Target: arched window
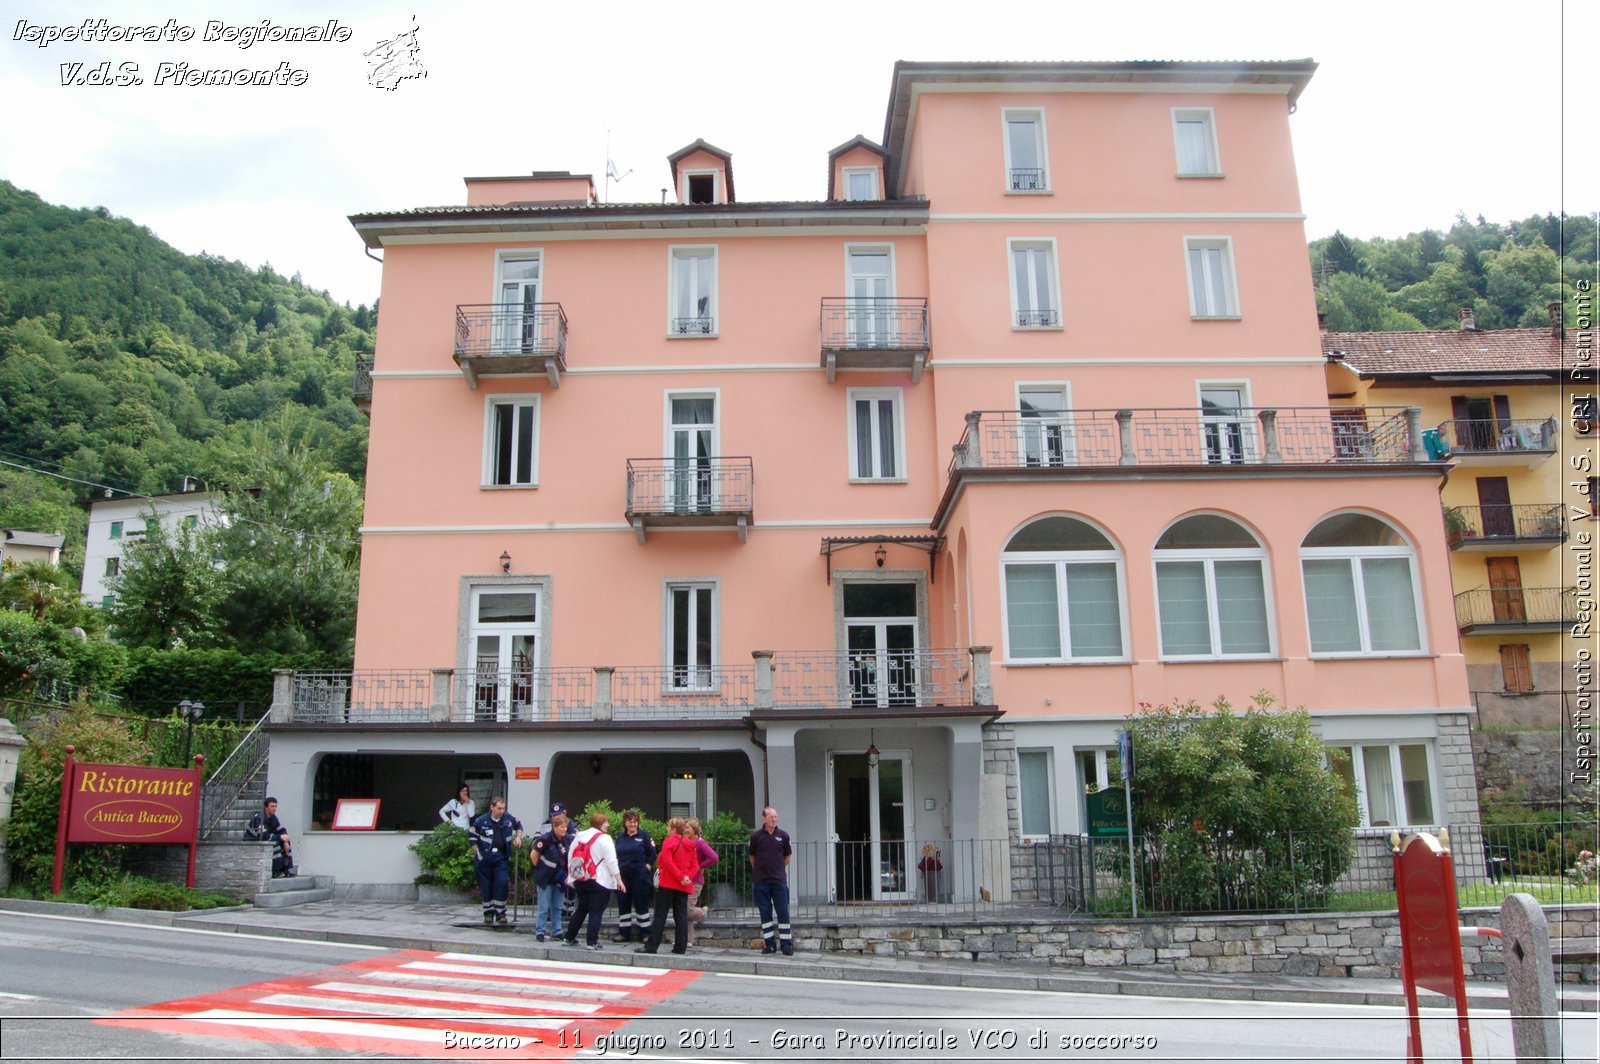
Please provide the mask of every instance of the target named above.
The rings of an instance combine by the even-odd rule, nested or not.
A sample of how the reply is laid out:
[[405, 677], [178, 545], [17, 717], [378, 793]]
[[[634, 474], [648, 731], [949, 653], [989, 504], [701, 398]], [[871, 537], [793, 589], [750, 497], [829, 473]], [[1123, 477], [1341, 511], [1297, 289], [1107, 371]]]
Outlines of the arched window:
[[1181, 519], [1168, 528], [1154, 546], [1162, 657], [1167, 659], [1196, 658], [1250, 657], [1269, 655], [1273, 649], [1264, 571], [1266, 552], [1252, 533], [1230, 518], [1201, 513]]
[[1306, 537], [1300, 550], [1312, 654], [1317, 655], [1364, 655], [1418, 653], [1423, 649], [1414, 551], [1397, 530], [1379, 518], [1359, 513], [1343, 513], [1322, 520]]
[[1076, 518], [1054, 516], [1035, 521], [1014, 534], [1001, 555], [1006, 601], [1007, 659], [1015, 660], [1087, 662], [1124, 660], [1121, 555], [1108, 538], [1094, 527]]

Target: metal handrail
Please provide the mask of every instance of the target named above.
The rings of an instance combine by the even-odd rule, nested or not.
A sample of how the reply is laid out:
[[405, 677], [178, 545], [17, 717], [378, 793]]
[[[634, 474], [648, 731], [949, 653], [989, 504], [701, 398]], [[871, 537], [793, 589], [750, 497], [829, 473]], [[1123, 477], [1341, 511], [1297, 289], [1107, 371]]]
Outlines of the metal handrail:
[[930, 345], [928, 301], [925, 297], [823, 297], [821, 301], [821, 329], [823, 350], [902, 351], [926, 351]]
[[208, 776], [202, 789], [201, 837], [208, 837], [266, 762], [268, 753], [268, 739], [262, 728], [271, 715], [270, 709], [255, 724], [223, 762]]
[[568, 325], [564, 311], [560, 303], [457, 305], [456, 310], [455, 353], [458, 358], [476, 356], [552, 355], [564, 358]]
[[753, 512], [753, 460], [749, 457], [706, 456], [693, 458], [627, 459], [627, 514], [748, 514]]

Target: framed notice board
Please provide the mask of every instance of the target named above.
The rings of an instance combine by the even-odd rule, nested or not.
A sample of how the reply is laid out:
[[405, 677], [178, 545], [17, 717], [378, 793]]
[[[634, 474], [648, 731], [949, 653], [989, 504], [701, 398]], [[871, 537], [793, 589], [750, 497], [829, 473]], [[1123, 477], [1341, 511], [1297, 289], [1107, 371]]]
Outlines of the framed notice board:
[[368, 831], [376, 829], [381, 799], [338, 799], [331, 826], [331, 830]]

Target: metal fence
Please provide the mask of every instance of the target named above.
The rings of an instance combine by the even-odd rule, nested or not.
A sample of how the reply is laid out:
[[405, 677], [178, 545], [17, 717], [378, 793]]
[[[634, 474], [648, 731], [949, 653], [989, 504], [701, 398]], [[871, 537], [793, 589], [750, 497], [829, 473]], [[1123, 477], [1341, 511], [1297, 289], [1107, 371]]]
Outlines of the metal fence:
[[412, 723], [428, 721], [433, 689], [432, 673], [427, 670], [336, 670], [332, 671], [296, 671], [293, 680], [293, 719], [298, 723], [349, 723], [370, 722]]
[[560, 303], [460, 305], [456, 307], [455, 353], [459, 357], [531, 355], [561, 356], [565, 354], [568, 326], [564, 311]]
[[778, 653], [772, 659], [775, 706], [798, 708], [972, 705], [971, 656], [966, 650], [888, 650], [835, 653]]
[[1580, 619], [1577, 588], [1543, 587], [1477, 588], [1459, 593], [1454, 597], [1458, 627], [1464, 630], [1482, 626], [1507, 625], [1568, 625]]
[[822, 348], [829, 350], [927, 350], [930, 345], [927, 298], [877, 297], [824, 297], [821, 301]]
[[[1396, 907], [1389, 833], [1378, 829], [1355, 834], [1352, 846], [1285, 835], [1253, 849], [1232, 847], [1228, 839], [1199, 836], [1183, 839], [1136, 836], [1133, 845], [1133, 887], [1130, 891], [1130, 855], [1127, 837], [1056, 836], [1049, 844], [1061, 851], [1066, 868], [1056, 881], [1066, 886], [1060, 903], [1075, 911], [1104, 916], [1130, 915], [1136, 895], [1140, 915], [1183, 913], [1303, 913], [1341, 911], [1389, 911]], [[1594, 903], [1598, 899], [1594, 857], [1597, 827], [1593, 822], [1477, 826], [1449, 828], [1459, 906], [1497, 907], [1513, 890], [1533, 893], [1543, 904]]]
[[1544, 419], [1455, 419], [1443, 422], [1436, 429], [1451, 451], [1467, 453], [1554, 451], [1559, 434], [1556, 420], [1552, 417]]
[[749, 514], [753, 512], [753, 465], [751, 457], [729, 457], [630, 459], [626, 462], [627, 478], [626, 513], [658, 515], [720, 515]]
[[749, 713], [754, 702], [755, 666], [692, 666], [676, 667], [636, 666], [613, 669], [612, 692], [613, 720], [707, 719], [737, 719]]
[[1457, 547], [1475, 540], [1487, 542], [1511, 539], [1563, 539], [1567, 535], [1564, 508], [1560, 503], [1547, 504], [1508, 504], [1484, 506], [1460, 506], [1447, 508], [1445, 512], [1447, 531], [1451, 547]]
[[975, 411], [968, 415], [968, 426], [956, 449], [950, 472], [976, 467], [1011, 468], [1067, 468], [1128, 465], [1234, 465], [1360, 463], [1402, 463], [1416, 460], [1405, 408], [1319, 408], [1240, 409], [1221, 414], [1196, 408], [1111, 410], [1091, 409], [1043, 413], [1014, 410]]

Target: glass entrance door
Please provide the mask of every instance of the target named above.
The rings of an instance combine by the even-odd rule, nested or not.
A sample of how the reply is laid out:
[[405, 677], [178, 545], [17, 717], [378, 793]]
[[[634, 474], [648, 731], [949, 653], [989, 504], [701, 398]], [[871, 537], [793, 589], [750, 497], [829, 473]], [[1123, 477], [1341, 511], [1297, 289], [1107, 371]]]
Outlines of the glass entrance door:
[[472, 693], [471, 719], [475, 721], [529, 720], [537, 717], [536, 652], [538, 637], [538, 592], [531, 589], [474, 589], [472, 606], [474, 623], [470, 637], [472, 678], [469, 687]]
[[1201, 388], [1202, 424], [1206, 462], [1210, 464], [1238, 464], [1246, 461], [1252, 445], [1250, 427], [1244, 415], [1245, 398], [1243, 388], [1222, 386], [1209, 386]]
[[673, 462], [669, 487], [671, 508], [680, 512], [713, 512], [715, 503], [715, 486], [712, 461], [715, 443], [715, 398], [711, 396], [675, 396], [670, 399], [669, 452]]
[[829, 879], [831, 900], [840, 903], [874, 901], [913, 900], [916, 882], [908, 864], [914, 848], [910, 751], [881, 751], [875, 765], [866, 753], [830, 753], [829, 758]]
[[850, 582], [843, 588], [846, 681], [851, 706], [860, 707], [910, 706], [919, 703], [918, 618], [916, 585], [910, 582]]

